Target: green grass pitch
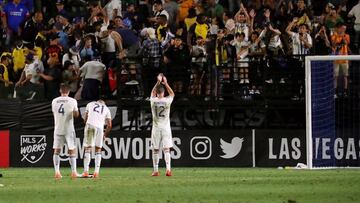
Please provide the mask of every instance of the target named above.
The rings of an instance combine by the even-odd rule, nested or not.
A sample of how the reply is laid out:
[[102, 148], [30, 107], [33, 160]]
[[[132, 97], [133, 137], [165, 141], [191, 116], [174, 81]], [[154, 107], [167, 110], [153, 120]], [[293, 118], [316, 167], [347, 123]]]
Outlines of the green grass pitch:
[[69, 168], [62, 168], [63, 179], [59, 181], [54, 181], [52, 168], [12, 168], [0, 170], [4, 177], [0, 178], [0, 202], [93, 202], [133, 202], [137, 203], [148, 202], [162, 202], [166, 203], [181, 202], [263, 202], [360, 202], [360, 170], [343, 169], [333, 170], [286, 170], [257, 168], [253, 169], [241, 168], [173, 168], [173, 177], [166, 177], [162, 168], [160, 177], [150, 177], [151, 168], [101, 168], [99, 179], [81, 179], [71, 180], [69, 174]]

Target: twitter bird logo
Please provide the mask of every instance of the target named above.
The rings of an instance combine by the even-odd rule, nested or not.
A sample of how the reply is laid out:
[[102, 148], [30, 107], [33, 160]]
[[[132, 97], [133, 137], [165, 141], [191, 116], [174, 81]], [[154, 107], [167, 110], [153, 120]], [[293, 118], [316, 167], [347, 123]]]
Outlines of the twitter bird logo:
[[220, 156], [225, 159], [230, 159], [238, 155], [241, 150], [243, 141], [244, 141], [244, 138], [234, 137], [230, 143], [225, 142], [223, 139], [220, 139], [221, 147], [224, 154], [224, 155]]

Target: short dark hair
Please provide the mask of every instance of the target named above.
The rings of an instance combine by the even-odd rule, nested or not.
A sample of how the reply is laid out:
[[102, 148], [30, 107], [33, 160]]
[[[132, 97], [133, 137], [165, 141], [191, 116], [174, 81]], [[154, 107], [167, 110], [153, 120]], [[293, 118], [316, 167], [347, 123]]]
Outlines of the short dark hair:
[[60, 86], [60, 92], [63, 93], [68, 93], [70, 91], [70, 87], [66, 84], [65, 83], [61, 83]]
[[156, 93], [159, 94], [164, 93], [165, 92], [165, 88], [163, 84], [158, 84], [155, 89]]

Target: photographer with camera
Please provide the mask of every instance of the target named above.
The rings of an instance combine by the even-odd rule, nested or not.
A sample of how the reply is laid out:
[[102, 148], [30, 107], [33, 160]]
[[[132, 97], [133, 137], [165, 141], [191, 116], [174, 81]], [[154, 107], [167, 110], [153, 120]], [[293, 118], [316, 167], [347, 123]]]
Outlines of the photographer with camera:
[[[350, 44], [350, 37], [349, 35], [345, 33], [347, 28], [345, 24], [343, 23], [338, 23], [336, 26], [336, 30], [332, 36], [331, 37], [331, 41], [333, 53], [335, 55], [349, 55], [350, 50], [348, 45]], [[339, 72], [341, 71], [344, 78], [344, 82], [343, 86], [344, 90], [344, 96], [347, 96], [348, 85], [349, 67], [348, 61], [344, 60], [339, 60], [334, 62], [334, 75], [335, 79], [334, 84], [336, 89], [336, 93], [335, 98], [337, 97], [338, 90], [337, 92], [338, 80]]]

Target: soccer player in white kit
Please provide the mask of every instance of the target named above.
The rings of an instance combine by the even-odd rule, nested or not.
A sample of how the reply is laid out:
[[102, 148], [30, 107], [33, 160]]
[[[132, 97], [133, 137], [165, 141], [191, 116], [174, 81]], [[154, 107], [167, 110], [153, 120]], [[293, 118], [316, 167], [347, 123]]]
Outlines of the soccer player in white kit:
[[[153, 120], [152, 125], [151, 137], [151, 141], [153, 153], [153, 171], [152, 176], [159, 176], [158, 164], [159, 162], [159, 152], [161, 147], [164, 152], [164, 157], [166, 165], [166, 176], [172, 176], [170, 161], [171, 161], [170, 150], [173, 146], [172, 136], [170, 124], [170, 107], [172, 102], [175, 95], [173, 91], [167, 82], [166, 78], [163, 74], [159, 74], [157, 77], [158, 80], [152, 90], [150, 100]], [[165, 88], [169, 95], [165, 97]]]
[[[92, 148], [95, 147], [95, 169], [93, 174], [93, 178], [99, 178], [99, 173], [101, 161], [101, 152], [103, 145], [103, 141], [105, 137], [107, 137], [112, 127], [112, 124], [110, 111], [103, 100], [97, 100], [99, 101], [94, 101], [87, 104], [84, 119], [85, 123], [84, 136], [84, 145], [85, 149], [84, 160], [84, 171], [82, 175], [84, 177], [89, 177], [89, 166], [91, 159], [90, 153]], [[106, 123], [106, 128], [104, 133], [104, 126]]]
[[74, 124], [74, 117], [78, 117], [79, 113], [77, 104], [76, 100], [68, 96], [71, 88], [64, 84], [60, 84], [60, 96], [52, 100], [52, 113], [53, 111], [55, 125], [54, 130], [54, 141], [53, 146], [54, 152], [53, 157], [53, 161], [55, 172], [55, 179], [60, 180], [62, 177], [60, 171], [60, 159], [59, 154], [65, 143], [66, 142], [68, 148], [69, 160], [71, 167], [71, 178], [77, 178], [76, 163], [76, 138]]

